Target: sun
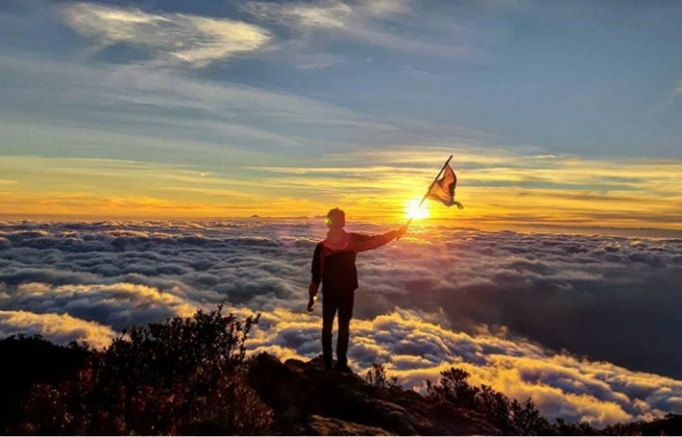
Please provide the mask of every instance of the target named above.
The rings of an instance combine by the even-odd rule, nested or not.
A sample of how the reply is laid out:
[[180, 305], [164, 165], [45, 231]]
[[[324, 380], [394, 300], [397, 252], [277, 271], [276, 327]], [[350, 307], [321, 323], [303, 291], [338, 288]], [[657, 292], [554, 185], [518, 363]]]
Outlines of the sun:
[[424, 203], [420, 208], [419, 206], [420, 200], [409, 200], [405, 205], [405, 216], [406, 218], [415, 220], [429, 218], [429, 213], [428, 209]]

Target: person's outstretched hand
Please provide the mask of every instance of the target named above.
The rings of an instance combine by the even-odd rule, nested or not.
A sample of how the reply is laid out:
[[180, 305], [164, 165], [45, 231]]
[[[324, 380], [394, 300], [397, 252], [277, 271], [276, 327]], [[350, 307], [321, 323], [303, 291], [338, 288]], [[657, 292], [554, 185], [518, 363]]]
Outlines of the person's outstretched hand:
[[403, 225], [397, 230], [398, 234], [398, 238], [402, 237], [407, 231], [407, 226]]
[[309, 299], [307, 306], [307, 311], [312, 313], [315, 301], [315, 300], [313, 296], [310, 296]]

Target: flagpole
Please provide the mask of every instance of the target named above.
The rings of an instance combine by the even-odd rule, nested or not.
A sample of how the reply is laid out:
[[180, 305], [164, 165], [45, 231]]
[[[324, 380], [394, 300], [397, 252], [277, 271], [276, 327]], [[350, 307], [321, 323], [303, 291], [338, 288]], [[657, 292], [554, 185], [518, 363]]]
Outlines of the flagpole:
[[[431, 189], [443, 172], [453, 157], [451, 154], [450, 156], [442, 167], [437, 175], [429, 186], [426, 193], [419, 204], [415, 211], [405, 224], [405, 228], [409, 227], [410, 224], [413, 219], [415, 214], [419, 210], [426, 199]], [[400, 235], [396, 239], [396, 241], [400, 239]]]

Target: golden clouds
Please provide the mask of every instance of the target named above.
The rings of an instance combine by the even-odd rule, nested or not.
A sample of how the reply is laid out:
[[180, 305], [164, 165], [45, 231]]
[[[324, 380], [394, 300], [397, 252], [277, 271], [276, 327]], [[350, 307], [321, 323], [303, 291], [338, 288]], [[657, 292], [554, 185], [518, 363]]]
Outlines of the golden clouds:
[[[162, 218], [241, 217], [257, 214], [271, 216], [316, 216], [335, 206], [342, 206], [352, 219], [398, 223], [404, 219], [406, 202], [422, 197], [445, 155], [441, 149], [388, 152], [367, 152], [331, 157], [339, 166], [246, 167], [213, 169], [131, 161], [3, 156], [0, 166], [5, 183], [0, 184], [0, 205], [5, 214], [35, 216], [44, 214], [99, 217]], [[481, 227], [505, 227], [538, 225], [682, 228], [682, 162], [643, 160], [596, 160], [548, 155], [518, 156], [489, 150], [482, 154], [466, 151], [456, 154], [452, 164], [458, 174], [457, 198], [467, 206], [463, 211], [431, 204], [429, 223]]]
[[49, 313], [45, 314], [38, 314], [26, 311], [8, 311], [0, 310], [0, 338], [15, 334], [22, 333], [36, 334], [64, 343], [71, 341], [83, 341], [96, 348], [102, 348], [108, 346], [117, 333], [109, 327], [101, 325], [95, 322], [90, 322], [64, 314]]
[[278, 197], [262, 195], [268, 187], [247, 180], [216, 175], [184, 166], [121, 160], [54, 158], [15, 156], [4, 156], [0, 162], [0, 172], [13, 180], [12, 184], [0, 184], [0, 207], [3, 214], [26, 217], [55, 216], [101, 218], [190, 218], [232, 216], [246, 216], [265, 211], [278, 215], [285, 215], [287, 204], [299, 204], [311, 207], [305, 200], [288, 199], [280, 191]]
[[[521, 156], [487, 151], [482, 154], [466, 151], [456, 154], [452, 164], [460, 177], [456, 197], [468, 206], [465, 210], [458, 211], [436, 206], [431, 209], [431, 218], [465, 226], [501, 226], [535, 224], [552, 224], [563, 225], [682, 228], [682, 182], [679, 177], [682, 172], [682, 162], [641, 160], [593, 160], [549, 155]], [[360, 216], [394, 220], [400, 215], [403, 205], [412, 198], [421, 198], [448, 149], [366, 153], [338, 157], [343, 164], [336, 168], [263, 168], [259, 170], [274, 174], [276, 183], [298, 187], [307, 186], [334, 194], [342, 201], [353, 206], [346, 208]]]
[[[371, 319], [354, 319], [351, 323], [353, 338], [350, 354], [357, 371], [364, 371], [374, 362], [384, 362], [390, 375], [397, 376], [404, 387], [423, 391], [425, 380], [437, 381], [441, 372], [455, 366], [469, 371], [473, 385], [487, 384], [513, 398], [521, 400], [531, 398], [545, 415], [587, 421], [595, 425], [646, 419], [663, 415], [663, 411], [675, 402], [673, 394], [682, 392], [682, 382], [658, 375], [631, 371], [610, 363], [582, 360], [570, 355], [553, 353], [532, 342], [487, 333], [471, 334], [449, 330], [407, 311], [397, 310]], [[306, 356], [315, 356], [320, 345], [314, 343], [318, 336], [321, 322], [318, 317], [279, 309], [263, 315], [265, 326], [258, 325], [248, 342], [250, 347], [259, 352], [269, 352], [283, 359], [301, 357], [301, 351], [311, 350]], [[286, 346], [286, 339], [295, 338], [296, 348]]]

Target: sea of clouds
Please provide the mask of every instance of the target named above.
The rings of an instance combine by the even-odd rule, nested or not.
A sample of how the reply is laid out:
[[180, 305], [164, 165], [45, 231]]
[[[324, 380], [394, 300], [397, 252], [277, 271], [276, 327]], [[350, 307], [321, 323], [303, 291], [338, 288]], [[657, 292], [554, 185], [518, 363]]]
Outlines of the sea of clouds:
[[[351, 331], [350, 363], [359, 371], [381, 362], [407, 387], [423, 389], [425, 379], [437, 380], [439, 372], [453, 365], [468, 369], [474, 383], [485, 383], [520, 400], [531, 397], [545, 414], [573, 420], [585, 419], [597, 425], [648, 418], [668, 412], [682, 412], [682, 350], [677, 346], [682, 330], [682, 239], [642, 239], [611, 236], [497, 232], [442, 227], [414, 228], [404, 239], [358, 257], [360, 279]], [[224, 304], [228, 310], [245, 314], [261, 312], [261, 321], [248, 343], [252, 351], [267, 351], [283, 358], [317, 356], [320, 352], [320, 304], [312, 314], [305, 313], [312, 252], [326, 230], [319, 221], [254, 219], [237, 221], [176, 222], [0, 223], [0, 337], [21, 333], [37, 333], [58, 342], [80, 340], [101, 348], [131, 324], [141, 325], [175, 315], [188, 316], [198, 309]], [[348, 226], [351, 231], [377, 234], [391, 228], [368, 225]]]

